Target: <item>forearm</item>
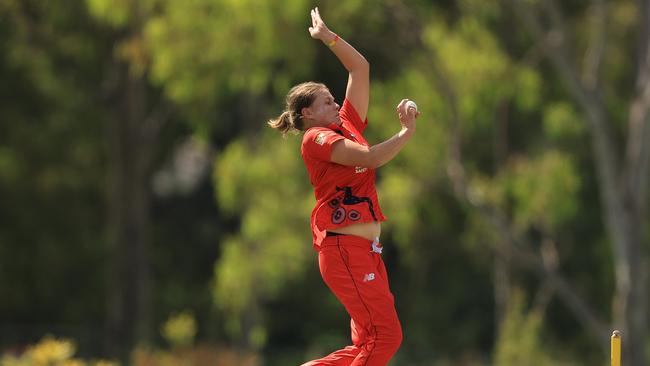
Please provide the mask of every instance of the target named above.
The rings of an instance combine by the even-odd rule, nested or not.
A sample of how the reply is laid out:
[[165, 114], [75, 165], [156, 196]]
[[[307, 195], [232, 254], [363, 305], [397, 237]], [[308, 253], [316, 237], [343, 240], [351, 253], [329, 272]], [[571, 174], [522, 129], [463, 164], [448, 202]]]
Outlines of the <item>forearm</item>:
[[349, 139], [342, 139], [334, 143], [330, 158], [331, 162], [346, 166], [365, 167], [375, 169], [385, 164], [394, 158], [402, 149], [410, 139], [415, 132], [415, 125], [411, 126], [402, 126], [401, 130], [390, 138], [380, 143], [370, 147], [362, 145]]
[[331, 42], [335, 43], [329, 47], [341, 62], [348, 72], [352, 73], [362, 71], [367, 72], [369, 68], [369, 64], [365, 57], [361, 54], [352, 46], [343, 39], [334, 33], [329, 31], [327, 35], [323, 37], [322, 41], [329, 46]]
[[415, 127], [409, 128], [403, 127], [399, 132], [387, 140], [374, 146], [370, 147], [368, 156], [369, 158], [368, 167], [373, 168], [377, 168], [385, 164], [394, 158], [402, 149], [404, 147], [415, 131]]

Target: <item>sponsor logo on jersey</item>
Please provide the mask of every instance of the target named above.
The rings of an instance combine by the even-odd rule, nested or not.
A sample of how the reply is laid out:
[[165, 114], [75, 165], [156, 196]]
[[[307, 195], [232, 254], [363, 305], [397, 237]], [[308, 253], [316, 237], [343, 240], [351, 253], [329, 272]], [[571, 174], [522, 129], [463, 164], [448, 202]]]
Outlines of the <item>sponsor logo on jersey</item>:
[[367, 282], [372, 281], [375, 279], [375, 274], [373, 273], [368, 273], [364, 275], [364, 277], [363, 282]]

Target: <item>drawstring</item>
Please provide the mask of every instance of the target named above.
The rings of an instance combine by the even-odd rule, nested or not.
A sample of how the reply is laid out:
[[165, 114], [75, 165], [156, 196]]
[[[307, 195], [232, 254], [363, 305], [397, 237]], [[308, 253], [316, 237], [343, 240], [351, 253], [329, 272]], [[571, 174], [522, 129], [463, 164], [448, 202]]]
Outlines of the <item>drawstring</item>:
[[382, 253], [383, 248], [379, 240], [379, 237], [376, 237], [372, 243], [372, 252], [380, 254]]

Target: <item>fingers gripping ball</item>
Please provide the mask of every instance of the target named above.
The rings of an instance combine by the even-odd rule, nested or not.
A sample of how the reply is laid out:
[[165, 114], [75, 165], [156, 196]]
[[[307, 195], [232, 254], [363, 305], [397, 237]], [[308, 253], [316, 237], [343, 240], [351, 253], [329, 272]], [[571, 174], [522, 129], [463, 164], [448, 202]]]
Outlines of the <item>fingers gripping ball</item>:
[[417, 105], [414, 101], [410, 100], [406, 102], [407, 110], [411, 109], [411, 108], [415, 110], [415, 112], [418, 112], [418, 109]]

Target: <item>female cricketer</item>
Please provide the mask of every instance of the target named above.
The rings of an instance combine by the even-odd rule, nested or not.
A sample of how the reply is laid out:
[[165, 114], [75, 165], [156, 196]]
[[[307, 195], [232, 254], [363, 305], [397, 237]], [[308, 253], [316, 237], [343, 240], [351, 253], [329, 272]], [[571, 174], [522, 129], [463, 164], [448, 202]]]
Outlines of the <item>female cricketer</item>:
[[320, 359], [308, 362], [303, 365], [372, 366], [386, 365], [402, 343], [402, 332], [381, 254], [380, 223], [385, 220], [379, 204], [375, 186], [375, 170], [395, 157], [414, 134], [419, 113], [416, 108], [409, 108], [406, 98], [397, 105], [397, 113], [401, 128], [393, 137], [371, 147], [362, 135], [367, 125], [367, 114], [369, 99], [369, 64], [360, 53], [326, 26], [316, 8], [311, 11], [312, 26], [308, 28], [311, 37], [325, 43], [349, 72], [345, 99], [340, 107], [327, 87], [321, 83], [307, 82], [294, 86], [286, 97], [286, 110], [276, 119], [269, 121], [269, 125], [285, 135], [290, 132], [303, 131], [301, 154], [309, 174], [317, 202], [311, 216], [313, 245], [318, 254], [320, 272], [324, 281], [348, 312], [351, 318], [352, 345], [332, 353]]

